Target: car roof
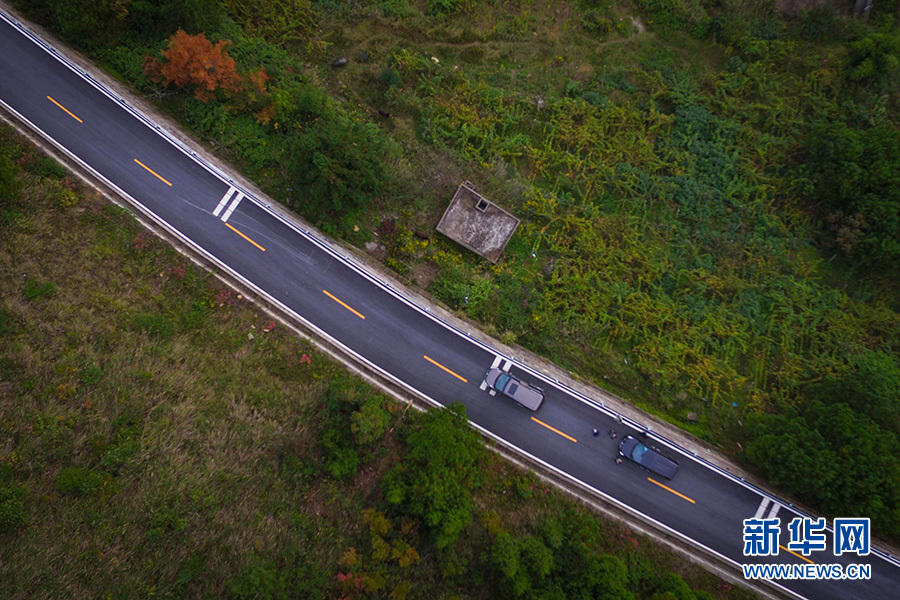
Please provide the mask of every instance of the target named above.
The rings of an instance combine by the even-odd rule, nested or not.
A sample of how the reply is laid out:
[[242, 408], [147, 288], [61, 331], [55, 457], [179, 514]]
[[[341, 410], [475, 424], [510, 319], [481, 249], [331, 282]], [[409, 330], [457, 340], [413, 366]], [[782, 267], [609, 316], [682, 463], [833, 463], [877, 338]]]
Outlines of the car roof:
[[544, 394], [528, 384], [519, 380], [514, 380], [509, 385], [507, 395], [518, 402], [531, 410], [536, 411], [541, 405], [544, 399]]
[[668, 479], [672, 479], [676, 473], [678, 468], [678, 463], [662, 454], [656, 449], [641, 442], [631, 435], [627, 435], [620, 444], [620, 451], [628, 457], [631, 458], [634, 448], [639, 444], [647, 447], [647, 451], [643, 454], [640, 465]]
[[642, 465], [668, 479], [672, 479], [676, 473], [679, 465], [674, 461], [663, 455], [653, 448], [649, 448], [648, 452], [644, 454]]

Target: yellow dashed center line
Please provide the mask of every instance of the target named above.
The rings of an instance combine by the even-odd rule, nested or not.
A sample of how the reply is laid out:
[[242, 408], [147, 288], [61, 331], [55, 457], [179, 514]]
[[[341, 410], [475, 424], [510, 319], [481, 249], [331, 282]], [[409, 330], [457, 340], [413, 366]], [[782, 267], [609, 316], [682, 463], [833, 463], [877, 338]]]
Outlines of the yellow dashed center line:
[[165, 183], [169, 186], [173, 186], [170, 182], [148, 167], [136, 158], [135, 157], [134, 162], [136, 163]]
[[80, 123], [83, 123], [82, 119], [81, 119], [67, 109], [58, 102], [48, 95], [47, 98], [49, 100], [58, 107]]
[[696, 505], [696, 501], [684, 495], [653, 479], [648, 477], [648, 481], [649, 481], [679, 497]]
[[575, 443], [577, 443], [576, 439], [549, 425], [541, 421], [534, 417], [531, 417], [531, 420], [554, 432], [563, 437]]
[[784, 546], [779, 544], [779, 548], [780, 548], [802, 560], [803, 560], [811, 564], [815, 564], [813, 561], [789, 549]]
[[359, 312], [355, 310], [345, 303], [330, 293], [326, 290], [323, 290], [323, 293], [346, 309], [362, 319], [365, 319], [365, 316]]
[[463, 377], [434, 360], [426, 355], [424, 355], [424, 359], [430, 362], [441, 369], [453, 376], [459, 379], [465, 383], [469, 382]]
[[225, 223], [227, 227], [228, 227], [236, 233], [262, 251], [265, 252], [265, 248], [261, 246], [253, 240], [234, 227], [230, 223]]

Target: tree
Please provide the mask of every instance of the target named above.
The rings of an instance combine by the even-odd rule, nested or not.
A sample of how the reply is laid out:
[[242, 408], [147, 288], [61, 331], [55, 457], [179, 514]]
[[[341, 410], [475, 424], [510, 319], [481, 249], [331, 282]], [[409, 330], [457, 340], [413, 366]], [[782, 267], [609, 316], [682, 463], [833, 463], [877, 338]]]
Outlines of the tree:
[[888, 83], [890, 79], [900, 66], [900, 36], [893, 33], [875, 32], [849, 46], [851, 50], [847, 65], [850, 79], [854, 81], [866, 81], [879, 85]]
[[152, 2], [144, 0], [136, 0], [131, 3], [129, 14], [129, 41], [137, 41], [155, 46], [160, 39], [170, 37], [181, 28], [190, 33], [210, 32], [218, 30], [225, 17], [225, 11], [217, 0], [153, 0]]
[[900, 434], [900, 361], [895, 355], [880, 351], [866, 350], [850, 359], [851, 370], [840, 377], [830, 377], [820, 384], [810, 388], [806, 395], [827, 404], [838, 402], [846, 403], [857, 412], [868, 416], [881, 427]]
[[356, 444], [363, 446], [368, 446], [379, 440], [384, 433], [391, 421], [391, 414], [383, 408], [380, 399], [376, 398], [365, 401], [358, 410], [353, 412], [351, 416], [351, 428]]
[[221, 89], [230, 95], [240, 91], [242, 81], [236, 69], [234, 59], [228, 56], [227, 49], [231, 42], [223, 39], [214, 45], [202, 34], [190, 35], [180, 29], [170, 39], [166, 50], [162, 52], [164, 61], [147, 57], [144, 64], [145, 72], [151, 80], [181, 87], [193, 87], [195, 98], [206, 103], [212, 98], [216, 90]]
[[805, 169], [813, 184], [813, 199], [822, 209], [822, 215], [834, 234], [834, 243], [848, 255], [855, 256], [866, 266], [891, 270], [900, 265], [900, 132], [888, 125], [881, 125], [868, 129], [852, 129], [842, 122], [817, 126], [811, 131], [806, 143]]
[[451, 545], [472, 520], [471, 490], [481, 484], [479, 466], [485, 456], [485, 450], [478, 436], [469, 428], [464, 406], [457, 402], [444, 409], [432, 411], [425, 416], [421, 425], [408, 435], [409, 449], [402, 461], [384, 477], [383, 486], [387, 501], [403, 511], [420, 519], [431, 533], [438, 549]]
[[132, 0], [53, 0], [52, 5], [55, 19], [62, 34], [69, 40], [86, 47], [96, 47], [100, 45], [115, 45], [124, 32]]
[[367, 204], [386, 191], [390, 180], [387, 167], [388, 162], [396, 152], [396, 147], [375, 124], [358, 120], [335, 108], [329, 108], [325, 115], [315, 117], [311, 123], [303, 125], [300, 133], [293, 141], [289, 162], [295, 189], [304, 191], [302, 210], [313, 218], [320, 219], [347, 214]]
[[871, 517], [875, 526], [889, 535], [900, 534], [900, 444], [895, 436], [854, 411], [844, 403], [826, 404], [813, 400], [800, 415], [791, 418], [781, 415], [755, 415], [748, 425], [752, 438], [745, 453], [750, 461], [761, 468], [769, 481], [815, 506], [828, 516], [857, 515]]
[[695, 593], [680, 576], [674, 573], [668, 573], [661, 578], [658, 589], [649, 600], [698, 600]]
[[554, 566], [553, 552], [537, 537], [527, 535], [521, 538], [515, 538], [504, 532], [497, 535], [493, 544], [489, 560], [497, 574], [501, 588], [509, 595], [516, 598], [526, 596], [533, 590], [540, 590], [544, 585]]

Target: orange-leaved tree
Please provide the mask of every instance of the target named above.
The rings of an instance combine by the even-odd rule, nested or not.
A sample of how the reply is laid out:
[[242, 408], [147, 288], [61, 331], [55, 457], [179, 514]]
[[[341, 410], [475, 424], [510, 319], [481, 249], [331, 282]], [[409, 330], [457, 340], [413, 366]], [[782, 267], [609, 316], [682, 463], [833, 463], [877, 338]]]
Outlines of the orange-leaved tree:
[[162, 52], [163, 60], [147, 57], [144, 62], [145, 73], [154, 82], [180, 86], [193, 86], [195, 98], [204, 102], [211, 100], [216, 89], [221, 89], [230, 95], [241, 90], [241, 77], [237, 72], [234, 59], [228, 56], [227, 47], [232, 43], [227, 40], [217, 42], [214, 46], [203, 34], [191, 35], [180, 29], [170, 39], [166, 50]]

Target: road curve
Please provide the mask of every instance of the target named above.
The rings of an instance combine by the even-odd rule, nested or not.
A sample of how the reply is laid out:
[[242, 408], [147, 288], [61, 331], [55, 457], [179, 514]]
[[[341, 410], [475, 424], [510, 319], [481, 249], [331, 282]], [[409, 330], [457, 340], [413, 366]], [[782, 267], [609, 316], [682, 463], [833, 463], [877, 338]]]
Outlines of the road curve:
[[[601, 405], [525, 366], [510, 360], [418, 307], [316, 238], [283, 219], [212, 166], [207, 165], [141, 115], [0, 11], [0, 103], [22, 123], [30, 127], [199, 253], [381, 374], [437, 405], [461, 401], [474, 427], [621, 507], [657, 524], [667, 532], [717, 555], [737, 566], [742, 563], [870, 563], [871, 579], [863, 581], [778, 581], [783, 593], [810, 600], [895, 598], [900, 587], [900, 562], [878, 551], [867, 557], [833, 556], [830, 547], [805, 559], [783, 550], [777, 557], [747, 559], [743, 555], [742, 520], [760, 514], [782, 518], [781, 546], [788, 547], [787, 522], [803, 514], [626, 419], [620, 422]], [[615, 464], [617, 442], [627, 433], [649, 440], [679, 460], [681, 469], [671, 482], [651, 477], [631, 463]], [[483, 374], [494, 364], [546, 390], [547, 400], [536, 414], [481, 389]], [[619, 436], [614, 441], [606, 432], [614, 428]]]

